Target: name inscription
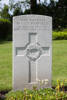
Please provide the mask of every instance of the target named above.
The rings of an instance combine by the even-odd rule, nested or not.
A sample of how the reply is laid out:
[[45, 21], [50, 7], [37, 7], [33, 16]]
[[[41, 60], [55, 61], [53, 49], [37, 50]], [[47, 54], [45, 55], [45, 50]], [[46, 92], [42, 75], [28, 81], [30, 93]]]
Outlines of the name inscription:
[[50, 20], [46, 21], [45, 19], [33, 19], [35, 18], [31, 19], [20, 19], [22, 18], [15, 20], [14, 30], [47, 30], [52, 27], [51, 26], [49, 23], [48, 25], [49, 21]]

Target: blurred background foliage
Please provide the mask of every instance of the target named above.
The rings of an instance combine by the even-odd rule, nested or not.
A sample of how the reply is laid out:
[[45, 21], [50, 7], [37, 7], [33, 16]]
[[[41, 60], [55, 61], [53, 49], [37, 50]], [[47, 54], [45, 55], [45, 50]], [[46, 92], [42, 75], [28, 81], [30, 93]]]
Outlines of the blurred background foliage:
[[[0, 31], [0, 35], [1, 34], [6, 36], [2, 36], [1, 35], [0, 40], [4, 39], [11, 40], [12, 34], [11, 36], [12, 32], [12, 27], [11, 23], [12, 25], [12, 20], [13, 16], [28, 14], [36, 14], [43, 15], [52, 16], [53, 20], [53, 30], [58, 31], [60, 31], [66, 28], [67, 28], [67, 0], [57, 0], [59, 1], [54, 0], [50, 0], [49, 4], [47, 1], [48, 0], [44, 0], [44, 2], [42, 2], [39, 0], [38, 4], [37, 1], [38, 0], [27, 0], [23, 1], [23, 0], [15, 2], [13, 1], [15, 0], [9, 0], [9, 4], [8, 5], [4, 5], [3, 8], [0, 3], [0, 27], [2, 28]], [[67, 37], [65, 33], [65, 35], [62, 36], [66, 37], [66, 38], [63, 39], [67, 39]], [[53, 36], [55, 37], [52, 39], [56, 39], [55, 36], [55, 32]], [[5, 27], [4, 33], [3, 31], [2, 29], [3, 29], [4, 27]], [[5, 19], [9, 20], [6, 22]], [[9, 26], [9, 28], [7, 27], [5, 26]], [[58, 36], [57, 34], [59, 33], [57, 33], [56, 36]], [[61, 34], [60, 35], [61, 37]]]

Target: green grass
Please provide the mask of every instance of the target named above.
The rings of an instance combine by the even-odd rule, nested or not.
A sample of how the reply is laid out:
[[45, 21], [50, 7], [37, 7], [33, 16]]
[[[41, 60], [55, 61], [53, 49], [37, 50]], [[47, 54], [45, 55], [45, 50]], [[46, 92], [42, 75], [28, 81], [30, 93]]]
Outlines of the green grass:
[[[67, 40], [58, 40], [56, 41], [57, 40], [53, 41], [53, 62], [52, 73], [52, 77], [53, 81], [52, 84], [55, 85], [56, 85], [56, 81], [57, 79], [64, 80], [62, 79], [67, 79]], [[0, 43], [0, 90], [6, 90], [7, 88], [7, 90], [12, 88], [12, 43], [10, 42], [3, 42], [5, 43]]]
[[61, 80], [67, 79], [67, 40], [60, 40], [56, 41], [57, 40], [53, 41], [53, 62], [52, 60], [53, 64], [52, 67], [53, 65], [52, 69], [52, 73], [53, 85], [57, 84], [56, 83], [56, 80], [60, 79]]
[[12, 85], [12, 43], [10, 42], [4, 42], [6, 43], [1, 43], [0, 46], [0, 90], [5, 90], [3, 89], [7, 90], [5, 89], [11, 89]]

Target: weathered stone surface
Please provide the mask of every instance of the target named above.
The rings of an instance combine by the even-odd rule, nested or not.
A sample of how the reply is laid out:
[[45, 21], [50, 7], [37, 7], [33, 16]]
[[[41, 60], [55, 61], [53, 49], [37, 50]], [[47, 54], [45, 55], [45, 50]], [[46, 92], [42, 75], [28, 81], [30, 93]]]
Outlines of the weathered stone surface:
[[52, 18], [47, 16], [37, 15], [24, 15], [20, 16], [17, 16], [13, 18], [13, 87], [15, 90], [18, 89], [30, 88], [31, 89], [33, 85], [37, 85], [39, 89], [39, 82], [36, 80], [46, 80], [46, 79], [48, 80], [48, 84], [44, 84], [44, 87], [51, 87], [51, 72], [52, 68], [51, 70], [52, 64]]

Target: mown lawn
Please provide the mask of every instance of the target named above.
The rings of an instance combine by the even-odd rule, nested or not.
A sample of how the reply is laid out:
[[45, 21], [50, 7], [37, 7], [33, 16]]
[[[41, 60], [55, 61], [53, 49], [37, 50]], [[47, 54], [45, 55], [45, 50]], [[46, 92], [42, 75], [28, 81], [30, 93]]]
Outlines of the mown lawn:
[[9, 89], [12, 87], [12, 43], [10, 42], [3, 42], [5, 43], [0, 43], [0, 90]]
[[[57, 40], [53, 41], [53, 61], [52, 74], [52, 78], [53, 82], [52, 80], [52, 85], [56, 85], [56, 80], [59, 79], [60, 80], [67, 79], [67, 40], [58, 40], [56, 41]], [[12, 42], [3, 42], [5, 43], [0, 43], [0, 90], [6, 90], [7, 88], [7, 90], [12, 88]]]
[[52, 63], [53, 61], [52, 70], [52, 76], [53, 82], [52, 83], [53, 85], [56, 84], [56, 80], [59, 80], [57, 79], [62, 80], [67, 79], [67, 40], [56, 40], [54, 41], [53, 42], [53, 59]]

